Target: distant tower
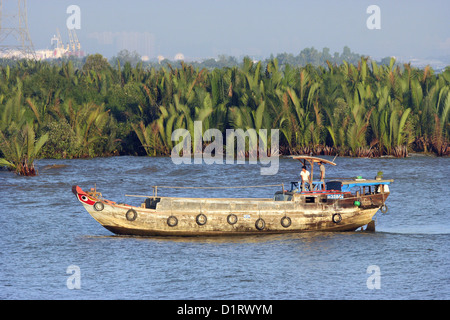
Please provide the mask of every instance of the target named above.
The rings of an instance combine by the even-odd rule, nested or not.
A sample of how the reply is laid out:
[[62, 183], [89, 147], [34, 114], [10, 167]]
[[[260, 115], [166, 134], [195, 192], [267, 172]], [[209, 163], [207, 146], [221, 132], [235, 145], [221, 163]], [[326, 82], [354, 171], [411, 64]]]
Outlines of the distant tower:
[[[0, 55], [3, 57], [12, 57], [32, 59], [36, 59], [36, 55], [34, 49], [28, 30], [27, 15], [27, 9], [26, 0], [0, 0]], [[17, 5], [14, 4], [15, 1]]]

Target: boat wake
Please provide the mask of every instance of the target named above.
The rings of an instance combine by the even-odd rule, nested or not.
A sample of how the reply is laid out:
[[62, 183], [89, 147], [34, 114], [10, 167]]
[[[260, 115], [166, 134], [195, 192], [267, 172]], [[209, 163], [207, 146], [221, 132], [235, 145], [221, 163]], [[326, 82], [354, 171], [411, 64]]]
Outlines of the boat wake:
[[448, 230], [419, 230], [413, 229], [403, 230], [399, 229], [401, 230], [377, 230], [376, 233], [384, 234], [401, 235], [437, 235], [441, 236], [450, 235], [450, 231]]

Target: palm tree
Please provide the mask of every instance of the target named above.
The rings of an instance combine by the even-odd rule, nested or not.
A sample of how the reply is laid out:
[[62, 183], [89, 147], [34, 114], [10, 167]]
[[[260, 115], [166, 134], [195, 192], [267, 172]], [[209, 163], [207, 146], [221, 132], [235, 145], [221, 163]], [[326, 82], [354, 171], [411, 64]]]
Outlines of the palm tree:
[[27, 122], [18, 130], [11, 130], [7, 135], [0, 129], [0, 137], [2, 141], [0, 144], [0, 151], [4, 154], [4, 158], [0, 158], [0, 165], [8, 167], [16, 172], [17, 174], [27, 176], [33, 176], [37, 175], [37, 171], [34, 166], [34, 161], [38, 156], [41, 149], [48, 139], [48, 132], [36, 140], [32, 122]]

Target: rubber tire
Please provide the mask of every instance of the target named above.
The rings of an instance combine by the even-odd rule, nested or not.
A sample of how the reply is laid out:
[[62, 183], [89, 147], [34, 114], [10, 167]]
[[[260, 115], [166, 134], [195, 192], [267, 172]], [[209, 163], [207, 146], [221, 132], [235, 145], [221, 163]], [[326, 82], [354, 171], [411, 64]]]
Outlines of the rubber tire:
[[169, 216], [167, 220], [167, 224], [171, 227], [173, 227], [177, 226], [178, 222], [178, 219], [174, 216]]
[[262, 218], [258, 218], [255, 223], [255, 225], [256, 229], [260, 230], [260, 231], [264, 229], [265, 227], [265, 222]]
[[281, 224], [284, 228], [288, 228], [291, 224], [291, 219], [289, 217], [285, 216], [283, 217], [282, 217], [280, 222]]
[[137, 213], [134, 209], [130, 209], [126, 212], [126, 216], [125, 214], [127, 220], [130, 221], [135, 221], [137, 217]]
[[198, 225], [205, 225], [207, 222], [207, 217], [203, 214], [198, 214], [196, 218], [196, 221]]
[[339, 213], [335, 213], [334, 215], [333, 213], [332, 220], [333, 222], [337, 224], [341, 222], [342, 221], [342, 217]]
[[388, 206], [385, 204], [381, 206], [380, 211], [384, 214], [386, 214], [388, 210]]
[[238, 217], [234, 214], [229, 214], [227, 217], [227, 222], [231, 225], [233, 225], [237, 223], [238, 219]]
[[97, 202], [93, 205], [94, 209], [94, 210], [98, 211], [102, 211], [104, 208], [104, 204], [101, 202]]

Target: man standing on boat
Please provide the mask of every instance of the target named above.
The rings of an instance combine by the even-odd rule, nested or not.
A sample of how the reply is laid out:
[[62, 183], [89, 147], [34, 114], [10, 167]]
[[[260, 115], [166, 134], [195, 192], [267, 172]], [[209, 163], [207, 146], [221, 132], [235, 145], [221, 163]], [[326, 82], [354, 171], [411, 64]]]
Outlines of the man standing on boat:
[[300, 172], [301, 180], [301, 185], [302, 191], [306, 191], [305, 187], [305, 183], [308, 183], [309, 185], [309, 179], [310, 175], [309, 171], [306, 170], [306, 165], [302, 166], [302, 171]]
[[324, 162], [318, 162], [320, 171], [320, 180], [322, 184], [322, 190], [326, 190], [325, 181], [324, 182], [325, 176], [325, 167], [323, 163]]

